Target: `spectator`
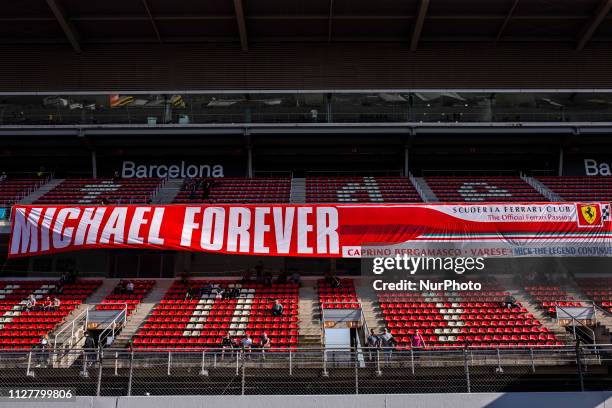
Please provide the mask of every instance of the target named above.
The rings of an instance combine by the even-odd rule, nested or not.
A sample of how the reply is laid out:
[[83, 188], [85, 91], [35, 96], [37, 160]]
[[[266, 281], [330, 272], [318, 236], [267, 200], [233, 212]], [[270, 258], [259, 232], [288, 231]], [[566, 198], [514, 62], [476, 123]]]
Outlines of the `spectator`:
[[192, 287], [188, 287], [185, 294], [185, 300], [192, 300], [193, 298], [193, 289]]
[[35, 296], [34, 294], [30, 294], [27, 299], [26, 301], [26, 305], [25, 307], [27, 312], [29, 312], [35, 309], [37, 305], [37, 301]]
[[202, 198], [203, 200], [207, 200], [210, 196], [211, 189], [217, 184], [214, 181], [210, 180], [204, 180], [202, 184]]
[[86, 330], [85, 335], [85, 341], [83, 346], [84, 352], [84, 368], [87, 368], [93, 364], [93, 360], [95, 360], [95, 356], [96, 354], [95, 350], [96, 348], [96, 344], [94, 339]]
[[185, 272], [181, 274], [181, 285], [186, 286], [189, 284], [188, 274], [189, 273]]
[[252, 271], [251, 269], [247, 269], [244, 274], [242, 279], [243, 283], [248, 283], [251, 281], [252, 277]]
[[119, 172], [120, 171], [115, 171], [113, 175], [112, 181], [115, 183], [119, 182], [121, 178]]
[[2, 174], [0, 176], [0, 182], [2, 182], [6, 180], [7, 179], [7, 175], [6, 172], [2, 172]]
[[263, 261], [259, 260], [255, 266], [256, 275], [256, 279], [258, 283], [263, 283], [264, 275], [264, 266]]
[[383, 350], [385, 363], [390, 363], [392, 355], [393, 350], [396, 344], [394, 337], [389, 333], [388, 329], [385, 328], [380, 336], [380, 345]]
[[269, 287], [271, 287], [272, 286], [273, 276], [271, 272], [268, 271], [264, 273], [264, 286]]
[[341, 281], [336, 274], [331, 277], [330, 285], [332, 288], [337, 289], [341, 287]]
[[295, 270], [292, 274], [290, 279], [294, 284], [299, 285], [300, 285], [301, 278], [299, 273], [296, 271]]
[[417, 329], [411, 338], [411, 348], [416, 349], [426, 348], [426, 343], [419, 330]]
[[239, 289], [235, 287], [231, 289], [230, 288], [227, 292], [226, 290], [226, 298], [229, 299], [235, 299], [239, 297], [240, 295], [240, 289]]
[[126, 292], [130, 294], [133, 294], [134, 292], [134, 285], [132, 281], [131, 280], [127, 282], [126, 288]]
[[38, 363], [35, 367], [41, 367], [41, 365], [46, 365], [48, 360], [49, 340], [48, 334], [45, 334], [41, 339], [39, 344], [39, 348]]
[[368, 350], [369, 361], [373, 361], [373, 358], [376, 352], [376, 350], [379, 346], [380, 344], [380, 340], [379, 336], [376, 335], [374, 329], [371, 329], [369, 335], [366, 340], [366, 346]]
[[259, 346], [260, 346], [262, 354], [262, 358], [265, 359], [265, 350], [271, 348], [271, 341], [266, 332], [264, 332], [261, 337]]
[[224, 360], [225, 350], [228, 349], [230, 350], [230, 355], [231, 357], [233, 346], [234, 348], [234, 343], [229, 333], [229, 331], [222, 339], [221, 345], [222, 351], [221, 360]]
[[245, 353], [249, 353], [249, 357], [250, 359], [250, 354], [253, 344], [253, 342], [249, 334], [247, 333], [245, 337], [242, 341], [242, 348]]
[[53, 300], [52, 307], [52, 311], [56, 311], [60, 308], [61, 304], [61, 302], [60, 300], [56, 295]]
[[117, 292], [121, 294], [126, 293], [127, 289], [127, 286], [125, 281], [120, 281], [119, 286], [118, 284]]
[[516, 302], [516, 298], [511, 295], [507, 295], [504, 300], [503, 305], [504, 307], [508, 309], [517, 308], [519, 307], [517, 303]]
[[282, 316], [284, 311], [284, 307], [283, 306], [278, 299], [276, 299], [271, 309], [271, 312], [273, 316]]
[[286, 284], [288, 280], [288, 274], [287, 272], [283, 272], [278, 276], [277, 281], [277, 283], [280, 284]]
[[42, 305], [44, 311], [51, 311], [52, 307], [53, 307], [53, 303], [50, 297], [51, 296], [47, 296]]
[[225, 290], [222, 288], [218, 287], [212, 292], [214, 293], [216, 289], [216, 293], [215, 298], [218, 299], [223, 299], [225, 295]]

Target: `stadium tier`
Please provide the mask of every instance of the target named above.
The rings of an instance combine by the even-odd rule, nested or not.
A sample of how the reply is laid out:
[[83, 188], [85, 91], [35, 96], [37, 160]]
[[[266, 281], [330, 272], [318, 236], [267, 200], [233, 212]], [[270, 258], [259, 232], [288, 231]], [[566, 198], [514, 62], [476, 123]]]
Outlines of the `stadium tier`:
[[306, 198], [307, 202], [335, 202], [339, 203], [348, 202], [370, 202], [374, 203], [391, 202], [418, 202], [422, 201], [421, 197], [412, 184], [409, 178], [405, 177], [364, 177], [306, 177]]
[[531, 201], [549, 201], [526, 182], [517, 176], [427, 176], [425, 180], [440, 202], [486, 202]]
[[[221, 346], [222, 338], [227, 334], [233, 337], [241, 338], [248, 334], [252, 337], [254, 345], [258, 343], [263, 333], [267, 334], [273, 347], [281, 349], [296, 348], [298, 340], [298, 311], [299, 287], [293, 283], [267, 285], [224, 280], [192, 280], [187, 282], [179, 281], [174, 282], [163, 299], [154, 309], [133, 341], [134, 348], [185, 348], [204, 347], [213, 348]], [[276, 299], [284, 308], [282, 315], [273, 315], [271, 309]]]
[[612, 278], [607, 277], [603, 278], [589, 277], [591, 278], [580, 278], [576, 280], [583, 293], [599, 305], [612, 313]]
[[150, 202], [154, 194], [162, 183], [162, 179], [155, 178], [123, 179], [86, 178], [82, 179], [66, 179], [62, 181], [56, 186], [37, 200], [36, 204], [119, 204], [146, 203]]
[[317, 281], [317, 286], [319, 301], [322, 309], [359, 309], [360, 305], [352, 279], [342, 279], [335, 277], [331, 277], [328, 279], [321, 279]]
[[180, 190], [174, 200], [175, 203], [285, 203], [289, 202], [291, 190], [291, 178], [239, 178], [227, 177], [223, 178], [208, 179], [204, 178], [185, 179]]
[[447, 292], [395, 293], [379, 293], [378, 299], [387, 326], [401, 347], [409, 347], [412, 335], [419, 331], [428, 347], [463, 347], [468, 346], [486, 348], [547, 346], [560, 345], [555, 336], [519, 303], [516, 308], [502, 307], [502, 303], [509, 292], [505, 292], [496, 286], [491, 286], [479, 292]]
[[525, 287], [525, 291], [533, 298], [540, 307], [547, 311], [548, 314], [552, 317], [556, 317], [556, 307], [576, 307], [583, 306], [582, 302], [577, 301], [573, 296], [569, 294], [567, 290], [558, 286], [550, 285], [539, 285], [535, 286], [529, 286]]
[[0, 206], [8, 206], [17, 202], [42, 185], [46, 180], [39, 178], [7, 178], [7, 179], [0, 181]]
[[[132, 313], [155, 285], [156, 281], [152, 280], [123, 280], [114, 288], [113, 292], [102, 300], [102, 304], [96, 306], [96, 310], [122, 310], [127, 307], [128, 314]], [[132, 290], [130, 290], [129, 284], [133, 286]]]
[[612, 200], [612, 177], [600, 176], [552, 176], [546, 177], [540, 176], [536, 178], [554, 192], [567, 201], [608, 201]]
[[[57, 281], [41, 280], [43, 281], [34, 280], [22, 281], [16, 280], [14, 281], [0, 281], [0, 310], [3, 314], [0, 318], [0, 344], [3, 349], [29, 349], [38, 345], [42, 336], [49, 333], [59, 324], [77, 307], [89, 297], [102, 283], [98, 280], [80, 280], [73, 283], [68, 283], [61, 285]], [[61, 303], [59, 307], [49, 308], [45, 304], [47, 297], [53, 298], [58, 297]], [[28, 299], [32, 294], [36, 299], [36, 304], [28, 310], [26, 306]]]

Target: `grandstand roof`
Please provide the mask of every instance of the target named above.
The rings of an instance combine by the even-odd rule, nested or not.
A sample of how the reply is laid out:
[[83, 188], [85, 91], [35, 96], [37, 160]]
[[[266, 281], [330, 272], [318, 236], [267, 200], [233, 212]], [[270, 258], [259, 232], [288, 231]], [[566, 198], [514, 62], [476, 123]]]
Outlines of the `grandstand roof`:
[[76, 52], [81, 52], [85, 43], [192, 43], [227, 42], [240, 43], [243, 50], [248, 50], [250, 44], [273, 42], [405, 42], [414, 51], [421, 43], [478, 42], [551, 42], [572, 44], [578, 51], [593, 42], [607, 42], [612, 40], [612, 0], [432, 0], [390, 0], [375, 2], [368, 0], [223, 0], [184, 0], [178, 1], [156, 0], [107, 0], [103, 1], [57, 0], [23, 0], [3, 3], [0, 15], [0, 44], [31, 43], [35, 44], [56, 43], [70, 44]]

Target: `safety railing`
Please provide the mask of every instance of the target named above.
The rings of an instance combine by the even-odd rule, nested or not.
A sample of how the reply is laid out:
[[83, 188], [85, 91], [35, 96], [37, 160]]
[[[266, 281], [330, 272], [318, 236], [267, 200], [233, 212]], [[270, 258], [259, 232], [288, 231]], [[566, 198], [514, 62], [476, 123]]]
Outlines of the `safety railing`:
[[610, 390], [612, 386], [607, 373], [612, 365], [612, 345], [586, 346], [495, 348], [451, 347], [436, 349], [384, 348], [335, 349], [307, 348], [286, 349], [236, 348], [133, 349], [74, 349], [71, 366], [54, 365], [53, 349], [24, 351], [0, 350], [0, 370], [4, 387], [43, 387], [76, 388], [76, 395], [166, 395], [339, 394], [415, 393], [440, 392], [491, 392], [513, 390], [537, 391]]
[[119, 312], [108, 321], [101, 322], [104, 326], [103, 326], [99, 335], [99, 341], [106, 340], [109, 335], [114, 339], [117, 332], [122, 329], [125, 325], [127, 321], [128, 315], [128, 303], [117, 302], [113, 303], [109, 302], [110, 303], [102, 303], [102, 305], [107, 306], [118, 305], [124, 307], [117, 311]]

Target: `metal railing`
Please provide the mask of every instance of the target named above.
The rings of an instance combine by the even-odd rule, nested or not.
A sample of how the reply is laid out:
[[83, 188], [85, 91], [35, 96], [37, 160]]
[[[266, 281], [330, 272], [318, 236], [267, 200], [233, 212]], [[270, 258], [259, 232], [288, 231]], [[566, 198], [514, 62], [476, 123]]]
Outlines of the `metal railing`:
[[240, 348], [212, 349], [152, 349], [140, 350], [110, 349], [72, 350], [71, 366], [56, 365], [53, 351], [0, 351], [0, 369], [4, 387], [53, 387], [76, 388], [76, 395], [180, 395], [329, 394], [425, 393], [432, 392], [493, 392], [513, 390], [533, 391], [612, 390], [608, 374], [612, 361], [612, 344], [599, 346], [506, 348], [484, 349], [468, 347], [451, 347], [439, 349], [362, 348], [358, 349], [244, 349]]

